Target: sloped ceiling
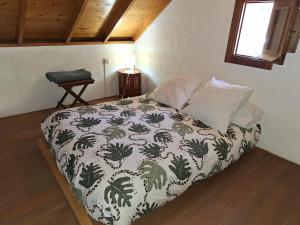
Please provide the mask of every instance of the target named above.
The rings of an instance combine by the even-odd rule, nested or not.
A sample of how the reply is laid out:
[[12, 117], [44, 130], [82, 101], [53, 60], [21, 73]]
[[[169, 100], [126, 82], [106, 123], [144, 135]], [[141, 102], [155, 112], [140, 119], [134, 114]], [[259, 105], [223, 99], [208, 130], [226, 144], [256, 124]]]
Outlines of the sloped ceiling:
[[172, 0], [0, 0], [0, 47], [9, 46], [32, 46], [55, 45], [95, 44], [114, 43], [124, 43], [133, 42], [137, 40], [147, 28]]

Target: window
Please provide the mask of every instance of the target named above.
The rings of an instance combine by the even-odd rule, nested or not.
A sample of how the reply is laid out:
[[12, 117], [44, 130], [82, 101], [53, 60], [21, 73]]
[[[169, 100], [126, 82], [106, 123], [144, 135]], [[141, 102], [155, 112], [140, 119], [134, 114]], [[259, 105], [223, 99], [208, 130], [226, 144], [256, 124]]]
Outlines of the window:
[[253, 2], [246, 5], [243, 22], [241, 25], [241, 29], [239, 41], [237, 44], [237, 54], [242, 55], [247, 55], [255, 57], [259, 57], [263, 50], [264, 45], [268, 27], [274, 3], [273, 2], [257, 3]]
[[236, 3], [231, 27], [225, 59], [226, 62], [266, 69], [271, 69], [274, 63], [283, 64], [287, 51], [294, 52], [299, 40], [299, 31], [298, 0], [236, 0]]

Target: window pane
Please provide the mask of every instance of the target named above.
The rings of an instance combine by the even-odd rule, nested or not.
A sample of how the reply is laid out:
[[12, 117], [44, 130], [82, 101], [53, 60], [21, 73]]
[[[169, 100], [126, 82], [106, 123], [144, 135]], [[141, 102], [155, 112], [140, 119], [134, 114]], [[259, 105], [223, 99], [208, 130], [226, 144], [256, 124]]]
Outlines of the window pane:
[[262, 54], [267, 32], [274, 3], [247, 3], [246, 5], [243, 23], [241, 26], [241, 31], [236, 53], [242, 55], [252, 56], [256, 57]]

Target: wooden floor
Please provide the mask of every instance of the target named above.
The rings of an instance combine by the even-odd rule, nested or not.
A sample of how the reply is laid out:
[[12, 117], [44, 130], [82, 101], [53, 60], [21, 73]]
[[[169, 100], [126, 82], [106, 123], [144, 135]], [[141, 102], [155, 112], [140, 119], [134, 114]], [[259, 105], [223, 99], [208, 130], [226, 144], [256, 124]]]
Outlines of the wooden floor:
[[[183, 195], [166, 206], [136, 222], [135, 225], [300, 225], [300, 167], [294, 164], [259, 149], [255, 149], [244, 157], [238, 162], [223, 172], [193, 186]], [[0, 225], [77, 225], [76, 219], [58, 187], [38, 149], [36, 141], [40, 136], [40, 123], [46, 116], [50, 114], [52, 110], [46, 110], [38, 112], [0, 119], [0, 218]]]

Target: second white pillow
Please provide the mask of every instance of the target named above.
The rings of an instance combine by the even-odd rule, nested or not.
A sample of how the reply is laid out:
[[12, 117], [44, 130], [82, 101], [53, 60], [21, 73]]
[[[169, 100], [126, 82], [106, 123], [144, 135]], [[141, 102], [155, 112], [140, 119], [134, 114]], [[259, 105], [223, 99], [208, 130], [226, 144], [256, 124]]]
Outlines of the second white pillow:
[[246, 128], [250, 128], [259, 123], [265, 114], [263, 111], [253, 104], [249, 102], [248, 103], [239, 109], [232, 117], [231, 122], [241, 127]]
[[231, 84], [214, 78], [203, 87], [197, 90], [189, 102], [189, 106], [188, 106], [182, 111], [187, 114], [196, 120], [200, 120], [207, 125], [212, 127], [218, 130], [223, 133], [227, 131], [232, 115], [237, 112], [240, 108], [246, 104], [252, 94], [254, 89], [250, 87]]

